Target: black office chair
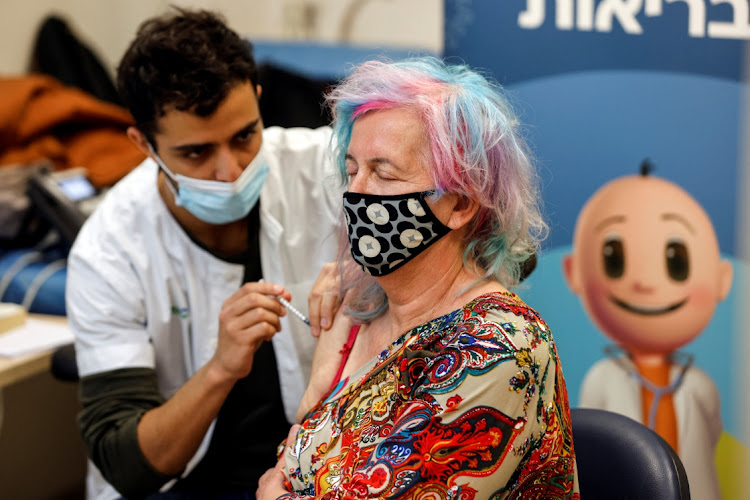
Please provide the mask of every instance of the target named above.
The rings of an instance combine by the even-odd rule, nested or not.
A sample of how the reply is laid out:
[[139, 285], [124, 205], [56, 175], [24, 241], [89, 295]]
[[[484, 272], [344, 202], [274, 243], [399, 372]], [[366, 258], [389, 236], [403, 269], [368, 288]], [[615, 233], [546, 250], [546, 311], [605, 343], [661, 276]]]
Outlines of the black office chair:
[[655, 432], [631, 418], [609, 411], [586, 408], [573, 408], [571, 412], [574, 446], [578, 468], [581, 498], [586, 500], [605, 499], [652, 500], [689, 500], [690, 496], [687, 476], [683, 464], [671, 446]]
[[77, 382], [79, 379], [74, 344], [70, 343], [59, 347], [54, 350], [51, 359], [50, 371], [55, 379], [68, 382]]

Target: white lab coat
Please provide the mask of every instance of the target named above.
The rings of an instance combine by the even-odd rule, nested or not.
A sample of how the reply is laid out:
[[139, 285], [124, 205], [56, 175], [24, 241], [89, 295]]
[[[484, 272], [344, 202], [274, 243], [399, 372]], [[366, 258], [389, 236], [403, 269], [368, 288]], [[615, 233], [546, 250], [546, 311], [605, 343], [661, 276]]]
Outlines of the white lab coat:
[[[157, 193], [157, 165], [148, 159], [113, 187], [81, 231], [69, 255], [66, 294], [67, 315], [75, 337], [77, 360], [80, 377], [121, 368], [144, 367], [157, 369], [159, 390], [168, 399], [215, 353], [221, 304], [242, 284], [244, 266], [221, 261], [195, 244], [177, 223]], [[336, 260], [342, 193], [329, 152], [330, 129], [283, 129], [271, 126], [262, 133], [269, 172], [260, 197], [260, 250], [264, 280], [281, 284], [292, 293], [292, 303], [306, 314], [308, 293], [324, 263]], [[282, 331], [273, 337], [285, 414], [292, 423], [310, 374], [314, 344], [307, 325], [290, 315], [281, 319]], [[88, 498], [105, 499], [120, 497], [90, 463]], [[204, 454], [213, 429], [213, 425], [184, 473], [190, 472]]]
[[[693, 365], [688, 368], [680, 385], [673, 394], [673, 402], [677, 419], [679, 455], [688, 476], [691, 498], [705, 500], [720, 500], [721, 496], [714, 459], [717, 444], [722, 431], [719, 394], [715, 385], [707, 374]], [[589, 369], [583, 381], [580, 398], [580, 406], [608, 410], [627, 416], [637, 421], [642, 422], [642, 407], [641, 386], [620, 363], [625, 364], [629, 371], [635, 371], [636, 367], [631, 360], [623, 356], [616, 361], [610, 358], [600, 360]], [[673, 366], [670, 375], [670, 383], [680, 374], [681, 366]]]

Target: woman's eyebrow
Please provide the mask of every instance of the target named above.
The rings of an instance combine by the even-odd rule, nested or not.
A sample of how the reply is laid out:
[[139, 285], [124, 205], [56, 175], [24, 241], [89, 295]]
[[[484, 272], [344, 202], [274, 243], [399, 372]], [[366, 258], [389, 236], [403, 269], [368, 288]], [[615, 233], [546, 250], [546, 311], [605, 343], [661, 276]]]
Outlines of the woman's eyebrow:
[[388, 158], [384, 157], [374, 157], [368, 159], [367, 162], [373, 168], [377, 168], [381, 166], [386, 165], [391, 167], [397, 172], [404, 172], [405, 170], [402, 166], [396, 163], [392, 160]]

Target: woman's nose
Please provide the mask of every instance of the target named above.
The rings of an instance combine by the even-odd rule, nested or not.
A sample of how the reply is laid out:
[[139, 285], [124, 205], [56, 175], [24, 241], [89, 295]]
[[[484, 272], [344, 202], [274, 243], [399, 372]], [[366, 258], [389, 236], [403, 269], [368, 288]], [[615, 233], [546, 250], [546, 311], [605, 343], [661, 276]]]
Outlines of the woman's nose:
[[358, 193], [364, 193], [365, 185], [365, 180], [364, 176], [359, 171], [357, 173], [350, 175], [349, 182], [348, 191]]

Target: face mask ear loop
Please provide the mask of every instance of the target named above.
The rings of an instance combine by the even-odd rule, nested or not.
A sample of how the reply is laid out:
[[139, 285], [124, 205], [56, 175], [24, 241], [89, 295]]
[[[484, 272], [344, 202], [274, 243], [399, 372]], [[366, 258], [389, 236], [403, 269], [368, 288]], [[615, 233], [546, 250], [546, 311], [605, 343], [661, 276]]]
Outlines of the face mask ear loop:
[[153, 147], [150, 142], [147, 142], [148, 148], [151, 153], [154, 157], [155, 161], [160, 169], [163, 171], [167, 178], [167, 185], [176, 200], [178, 199], [178, 193], [179, 185], [175, 178], [174, 174], [167, 168], [163, 161], [157, 153]]
[[425, 201], [428, 201], [428, 197], [430, 202], [434, 203], [440, 199], [441, 195], [441, 194], [436, 187], [435, 189], [428, 190], [421, 193]]

